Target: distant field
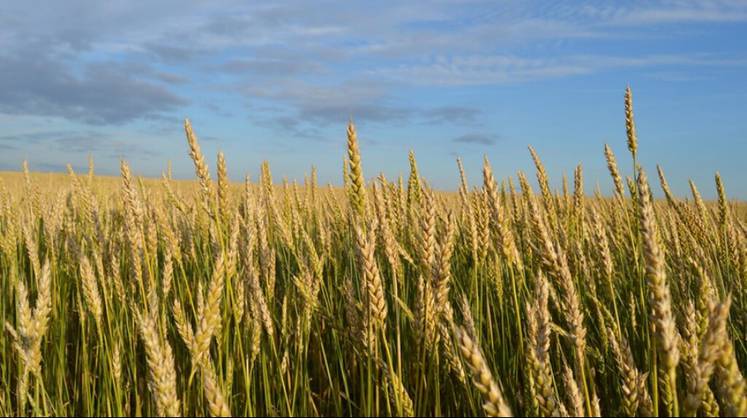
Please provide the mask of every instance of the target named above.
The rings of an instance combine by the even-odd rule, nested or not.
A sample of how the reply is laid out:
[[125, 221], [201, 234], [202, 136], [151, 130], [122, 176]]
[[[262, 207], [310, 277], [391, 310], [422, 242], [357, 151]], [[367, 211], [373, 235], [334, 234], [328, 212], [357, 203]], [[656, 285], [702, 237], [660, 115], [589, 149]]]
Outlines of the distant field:
[[[75, 185], [70, 174], [54, 172], [56, 173], [32, 172], [28, 173], [33, 183], [40, 193], [45, 194], [51, 192], [65, 192], [64, 188]], [[17, 196], [24, 191], [26, 180], [24, 173], [21, 171], [0, 171], [0, 180], [2, 184], [12, 196]], [[121, 186], [122, 179], [119, 177], [94, 174], [94, 181], [99, 191], [111, 190], [115, 194]], [[171, 180], [175, 187], [187, 189], [196, 187], [196, 182], [192, 180]], [[155, 187], [160, 183], [161, 179], [144, 177], [143, 181], [145, 185]], [[88, 173], [79, 173], [85, 176]]]
[[[184, 125], [197, 180], [137, 179], [123, 161], [120, 178], [88, 174], [0, 173], [0, 322], [5, 326], [0, 343], [0, 415], [337, 415], [469, 415], [598, 416], [602, 415], [747, 416], [747, 397], [743, 371], [747, 369], [747, 206], [730, 200], [718, 175], [713, 184], [695, 185], [687, 198], [670, 194], [664, 173], [636, 164], [647, 145], [636, 140], [631, 97], [626, 95], [628, 142], [611, 146], [630, 152], [633, 164], [618, 164], [611, 147], [605, 153], [614, 194], [604, 198], [584, 195], [583, 167], [577, 166], [572, 183], [560, 191], [552, 190], [540, 156], [530, 149], [536, 166], [536, 180], [521, 172], [511, 179], [495, 179], [488, 159], [479, 167], [459, 167], [460, 191], [442, 194], [427, 187], [412, 153], [408, 178], [364, 180], [355, 126], [348, 127], [344, 189], [321, 187], [312, 171], [304, 183], [277, 185], [266, 163], [257, 183], [229, 183], [225, 159], [219, 154], [212, 172], [188, 121]], [[467, 185], [464, 169], [483, 171], [482, 185]], [[697, 187], [716, 189], [719, 199], [706, 203]], [[651, 188], [664, 190], [665, 199], [652, 200]]]

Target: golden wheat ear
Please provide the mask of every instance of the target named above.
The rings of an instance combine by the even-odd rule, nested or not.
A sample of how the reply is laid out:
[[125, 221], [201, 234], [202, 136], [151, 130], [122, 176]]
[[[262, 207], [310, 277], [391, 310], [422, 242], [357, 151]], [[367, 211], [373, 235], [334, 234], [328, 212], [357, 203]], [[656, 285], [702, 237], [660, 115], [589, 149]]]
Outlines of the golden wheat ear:
[[635, 160], [637, 156], [638, 144], [633, 111], [633, 101], [631, 88], [628, 86], [625, 93], [625, 116], [627, 140], [628, 149]]
[[467, 331], [460, 327], [456, 327], [454, 331], [456, 335], [462, 355], [471, 372], [474, 385], [485, 399], [483, 409], [487, 416], [502, 417], [509, 417], [513, 416], [510, 408], [504, 399], [503, 394], [498, 384], [494, 379], [479, 347], [475, 341], [470, 337]]

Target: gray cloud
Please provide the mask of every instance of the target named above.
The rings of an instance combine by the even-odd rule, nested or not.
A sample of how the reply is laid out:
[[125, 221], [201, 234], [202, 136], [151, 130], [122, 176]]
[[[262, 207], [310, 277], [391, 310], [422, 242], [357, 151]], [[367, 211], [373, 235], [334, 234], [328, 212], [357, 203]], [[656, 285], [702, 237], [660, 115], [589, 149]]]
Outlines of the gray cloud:
[[220, 66], [221, 69], [230, 73], [259, 75], [272, 77], [302, 74], [307, 74], [321, 70], [321, 64], [290, 59], [277, 59], [255, 58], [253, 59], [237, 59], [228, 61]]
[[266, 113], [271, 113], [270, 122], [288, 131], [305, 136], [315, 135], [315, 129], [335, 125], [344, 125], [352, 116], [357, 122], [370, 123], [394, 123], [407, 121], [416, 114], [416, 110], [390, 103], [388, 87], [373, 80], [358, 80], [339, 84], [317, 85], [300, 81], [288, 81], [269, 86], [254, 86], [243, 91], [248, 99], [275, 103], [275, 107], [266, 108], [264, 114], [252, 116], [256, 119], [267, 121]]
[[493, 145], [500, 139], [497, 136], [488, 134], [478, 133], [469, 133], [457, 137], [452, 139], [452, 142], [459, 143], [473, 144], [488, 145]]
[[144, 46], [145, 50], [157, 58], [168, 63], [180, 63], [191, 60], [197, 55], [197, 51], [185, 45], [173, 45], [152, 43]]
[[299, 116], [304, 119], [317, 122], [323, 124], [336, 124], [345, 123], [351, 117], [361, 121], [382, 123], [401, 122], [407, 120], [413, 112], [409, 109], [381, 104], [349, 103], [351, 104], [325, 104], [321, 103], [318, 105], [306, 105], [299, 111]]
[[352, 103], [345, 105], [298, 105], [286, 112], [276, 112], [276, 116], [258, 115], [251, 116], [252, 120], [259, 125], [280, 130], [287, 133], [292, 137], [298, 139], [324, 140], [322, 129], [332, 126], [344, 127], [351, 116], [358, 125], [373, 124], [389, 124], [404, 123], [412, 119], [416, 112], [410, 109], [379, 104]]
[[50, 142], [58, 149], [76, 153], [84, 153], [96, 151], [100, 149], [102, 145], [102, 141], [111, 141], [111, 139], [94, 132], [73, 132], [62, 136], [50, 138]]
[[317, 128], [308, 126], [300, 117], [287, 116], [281, 116], [273, 117], [265, 121], [265, 126], [276, 128], [279, 128], [289, 133], [296, 138], [303, 138], [319, 140], [322, 136], [321, 133]]
[[166, 72], [157, 72], [153, 75], [156, 79], [165, 83], [175, 85], [182, 85], [187, 83], [190, 81], [189, 78], [178, 74]]
[[12, 134], [0, 135], [0, 142], [4, 143], [8, 145], [13, 144], [37, 144], [46, 140], [61, 137], [70, 133], [66, 131], [42, 131], [40, 132], [32, 132], [16, 134]]
[[[79, 71], [74, 71], [64, 57], [38, 55], [35, 50], [0, 59], [0, 112], [8, 114], [23, 114], [61, 117], [92, 124], [119, 124], [142, 118], [154, 117], [182, 106], [187, 102], [163, 86], [138, 76], [137, 66], [120, 65], [115, 63], [99, 63], [86, 65]], [[140, 73], [148, 73], [141, 68]]]
[[447, 124], [457, 123], [460, 124], [474, 123], [480, 112], [480, 110], [472, 107], [456, 106], [444, 106], [423, 111], [422, 115], [426, 122], [430, 123]]
[[87, 130], [88, 131], [46, 131], [4, 135], [0, 137], [0, 148], [5, 147], [12, 149], [17, 149], [19, 145], [40, 145], [49, 150], [65, 153], [81, 154], [97, 152], [106, 157], [115, 158], [126, 155], [142, 157], [154, 157], [160, 155], [154, 147], [145, 147], [103, 132]]

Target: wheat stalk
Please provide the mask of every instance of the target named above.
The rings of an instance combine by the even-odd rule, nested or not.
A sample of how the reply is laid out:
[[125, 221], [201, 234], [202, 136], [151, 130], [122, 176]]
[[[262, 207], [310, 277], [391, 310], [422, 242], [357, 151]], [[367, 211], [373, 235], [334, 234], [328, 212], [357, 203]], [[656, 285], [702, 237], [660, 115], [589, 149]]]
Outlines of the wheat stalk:
[[665, 392], [667, 403], [671, 405], [673, 414], [677, 416], [676, 381], [676, 368], [679, 361], [679, 351], [677, 345], [678, 334], [672, 312], [672, 306], [670, 289], [666, 281], [665, 263], [664, 256], [660, 248], [656, 222], [647, 179], [644, 170], [640, 168], [638, 176], [638, 185], [640, 204], [640, 226], [643, 239], [643, 246], [650, 306], [652, 310], [652, 318], [654, 322], [657, 347], [661, 357], [661, 362], [665, 376]]

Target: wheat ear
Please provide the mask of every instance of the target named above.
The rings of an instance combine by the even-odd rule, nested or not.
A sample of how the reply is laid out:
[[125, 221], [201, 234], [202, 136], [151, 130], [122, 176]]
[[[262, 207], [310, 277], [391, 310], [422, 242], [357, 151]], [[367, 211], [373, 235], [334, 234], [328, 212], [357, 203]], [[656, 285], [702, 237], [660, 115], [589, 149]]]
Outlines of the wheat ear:
[[487, 416], [496, 417], [509, 417], [513, 416], [510, 408], [506, 402], [498, 385], [489, 369], [480, 349], [476, 342], [470, 337], [467, 331], [458, 326], [456, 333], [460, 349], [473, 376], [473, 383], [478, 390], [484, 396], [485, 400], [483, 408]]

